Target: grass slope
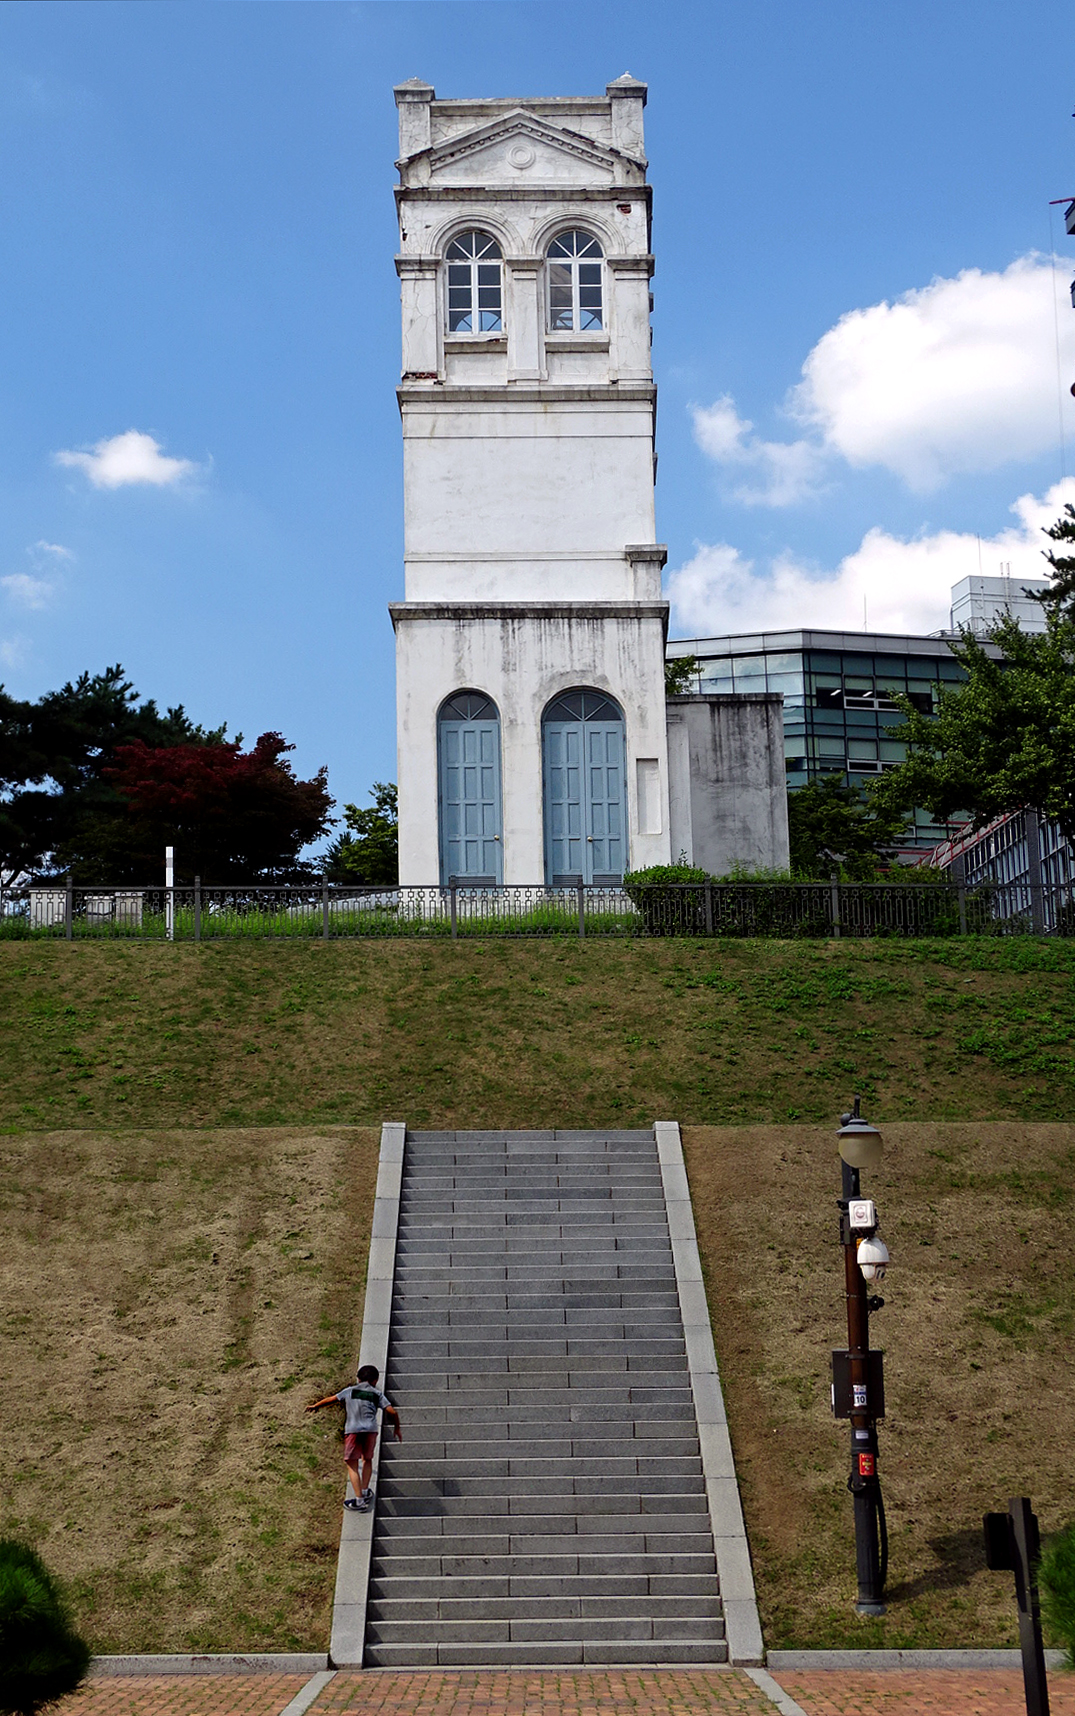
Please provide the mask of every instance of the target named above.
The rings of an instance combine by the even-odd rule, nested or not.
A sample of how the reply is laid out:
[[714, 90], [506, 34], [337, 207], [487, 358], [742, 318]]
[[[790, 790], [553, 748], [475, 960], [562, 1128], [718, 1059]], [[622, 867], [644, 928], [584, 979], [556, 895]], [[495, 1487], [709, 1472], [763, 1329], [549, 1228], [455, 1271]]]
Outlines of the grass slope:
[[889, 1613], [883, 1620], [861, 1621], [852, 1613], [855, 1585], [848, 1426], [833, 1422], [829, 1405], [829, 1348], [846, 1345], [842, 1254], [838, 1241], [839, 1165], [833, 1130], [805, 1127], [687, 1128], [685, 1151], [767, 1643], [774, 1648], [1017, 1646], [1011, 1578], [986, 1571], [980, 1516], [1018, 1494], [1031, 1494], [1046, 1533], [1075, 1518], [1070, 1480], [1075, 1454], [1075, 1125], [905, 1124], [886, 1126], [883, 1168], [867, 1176], [894, 1259], [882, 1311], [871, 1319], [871, 1343], [885, 1348], [886, 1419], [881, 1429], [879, 1464], [890, 1531]]
[[258, 944], [223, 947], [0, 944], [0, 1128], [374, 1124], [393, 1115], [419, 1127], [639, 1124], [662, 1114], [701, 1124], [828, 1119], [855, 1087], [880, 1118], [1067, 1118], [1075, 1116], [1075, 943], [1030, 940], [915, 943], [588, 942], [492, 941], [417, 947], [398, 943]]
[[[669, 1115], [688, 1124], [688, 1156], [770, 1641], [1000, 1642], [1011, 1638], [1008, 1591], [976, 1562], [979, 1512], [1029, 1487], [1049, 1526], [1059, 1524], [1075, 1443], [1071, 1374], [1070, 1204], [1075, 1083], [1074, 944], [1027, 941], [808, 943], [564, 941], [191, 947], [0, 944], [0, 1287], [2, 1291], [0, 1528], [24, 1530], [75, 1584], [78, 1610], [98, 1650], [323, 1646], [339, 1519], [338, 1451], [331, 1425], [303, 1421], [300, 1396], [335, 1382], [353, 1354], [368, 1233], [377, 1123], [393, 1116], [416, 1126], [630, 1125]], [[881, 1449], [893, 1524], [893, 1614], [873, 1632], [848, 1621], [850, 1512], [845, 1491], [846, 1436], [827, 1415], [827, 1350], [841, 1341], [833, 1119], [854, 1088], [896, 1142], [876, 1187], [897, 1261], [877, 1336], [889, 1349], [889, 1419]]]
[[98, 1652], [326, 1648], [339, 1532], [342, 1469], [334, 1424], [303, 1418], [303, 1403], [347, 1379], [357, 1346], [377, 1149], [375, 1132], [266, 1130], [44, 1133], [0, 1139], [0, 1534], [24, 1535], [70, 1585], [77, 1621]]

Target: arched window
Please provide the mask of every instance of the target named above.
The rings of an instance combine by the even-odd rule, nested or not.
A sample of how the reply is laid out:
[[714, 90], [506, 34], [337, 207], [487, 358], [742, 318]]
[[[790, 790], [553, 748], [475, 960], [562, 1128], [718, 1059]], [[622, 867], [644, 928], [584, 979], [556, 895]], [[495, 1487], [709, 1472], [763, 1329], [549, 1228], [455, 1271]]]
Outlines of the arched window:
[[502, 826], [499, 710], [483, 692], [465, 689], [446, 700], [438, 713], [438, 755], [441, 882], [446, 885], [452, 876], [474, 885], [496, 885], [502, 881]]
[[561, 694], [547, 706], [543, 718], [544, 806], [547, 880], [554, 885], [582, 877], [585, 882], [609, 886], [621, 881], [627, 859], [624, 718], [618, 703], [603, 693], [586, 688]]
[[462, 334], [497, 332], [503, 329], [501, 251], [497, 241], [487, 232], [472, 230], [460, 234], [450, 242], [446, 251], [447, 269], [447, 327], [449, 333]]
[[572, 230], [561, 234], [551, 242], [547, 251], [549, 322], [549, 331], [600, 331], [603, 327], [602, 282], [602, 249], [594, 237], [582, 231]]

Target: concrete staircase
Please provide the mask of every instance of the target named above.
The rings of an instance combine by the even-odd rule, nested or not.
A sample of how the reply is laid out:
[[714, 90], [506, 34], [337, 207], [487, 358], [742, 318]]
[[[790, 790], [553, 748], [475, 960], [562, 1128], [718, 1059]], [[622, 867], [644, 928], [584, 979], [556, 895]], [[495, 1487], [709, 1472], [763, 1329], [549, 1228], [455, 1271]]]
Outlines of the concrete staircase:
[[653, 1132], [407, 1133], [386, 1390], [400, 1408], [406, 1440], [382, 1446], [363, 1661], [371, 1667], [677, 1663], [718, 1663], [727, 1659], [719, 1587], [657, 1150]]

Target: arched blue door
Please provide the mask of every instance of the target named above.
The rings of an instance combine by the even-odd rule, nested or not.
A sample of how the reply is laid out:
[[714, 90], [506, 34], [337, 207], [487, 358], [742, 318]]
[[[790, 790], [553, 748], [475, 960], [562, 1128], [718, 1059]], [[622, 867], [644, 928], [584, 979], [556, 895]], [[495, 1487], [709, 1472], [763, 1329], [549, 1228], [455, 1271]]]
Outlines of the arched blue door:
[[622, 711], [612, 699], [596, 691], [574, 691], [559, 696], [546, 710], [543, 720], [544, 789], [546, 876], [552, 884], [581, 875], [586, 883], [612, 885], [621, 881], [626, 862], [625, 740]]
[[441, 882], [446, 885], [452, 875], [477, 885], [496, 885], [502, 881], [502, 824], [499, 714], [495, 704], [481, 692], [463, 691], [446, 700], [438, 715], [439, 810]]

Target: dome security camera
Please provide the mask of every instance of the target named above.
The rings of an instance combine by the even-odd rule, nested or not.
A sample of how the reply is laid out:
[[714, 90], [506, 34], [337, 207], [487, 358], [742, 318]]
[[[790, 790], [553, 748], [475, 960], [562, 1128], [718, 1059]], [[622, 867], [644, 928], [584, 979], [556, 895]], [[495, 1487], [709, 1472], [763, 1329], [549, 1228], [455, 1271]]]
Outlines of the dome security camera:
[[885, 1277], [890, 1255], [887, 1245], [876, 1234], [858, 1241], [857, 1262], [864, 1278], [867, 1282], [880, 1281]]

